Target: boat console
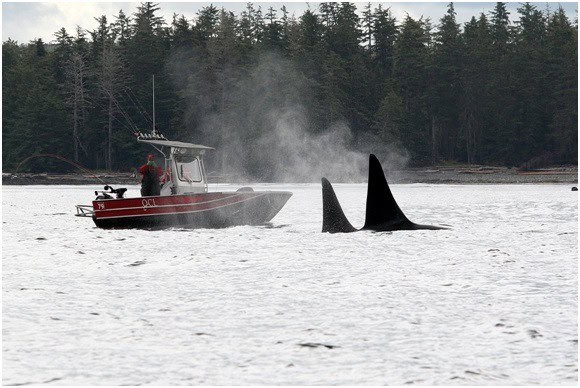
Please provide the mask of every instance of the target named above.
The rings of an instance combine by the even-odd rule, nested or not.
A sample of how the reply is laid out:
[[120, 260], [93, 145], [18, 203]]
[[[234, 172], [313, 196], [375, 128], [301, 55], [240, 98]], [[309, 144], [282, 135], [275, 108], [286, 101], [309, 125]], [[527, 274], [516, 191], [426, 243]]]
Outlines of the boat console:
[[176, 141], [170, 141], [166, 139], [155, 139], [138, 137], [137, 141], [149, 144], [156, 148], [158, 152], [163, 155], [165, 163], [164, 169], [165, 173], [165, 181], [162, 185], [161, 190], [161, 196], [204, 193], [208, 193], [208, 186], [207, 177], [203, 161], [203, 156], [207, 150], [213, 150], [213, 148], [201, 145]]

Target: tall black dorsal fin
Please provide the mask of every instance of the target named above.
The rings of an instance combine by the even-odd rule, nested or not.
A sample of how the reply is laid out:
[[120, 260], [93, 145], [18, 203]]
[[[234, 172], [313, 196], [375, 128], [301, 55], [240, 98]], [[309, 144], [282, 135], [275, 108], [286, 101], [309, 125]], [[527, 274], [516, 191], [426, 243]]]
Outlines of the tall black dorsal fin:
[[332, 186], [328, 180], [324, 177], [321, 179], [322, 183], [323, 217], [323, 223], [322, 232], [337, 233], [344, 233], [355, 232], [356, 230], [350, 223], [346, 217], [342, 209]]
[[365, 226], [361, 229], [366, 229], [378, 231], [384, 231], [406, 229], [414, 229], [415, 225], [410, 221], [406, 217], [397, 204], [392, 194], [385, 177], [381, 164], [375, 155], [370, 154], [369, 161], [369, 173], [367, 197], [366, 207]]

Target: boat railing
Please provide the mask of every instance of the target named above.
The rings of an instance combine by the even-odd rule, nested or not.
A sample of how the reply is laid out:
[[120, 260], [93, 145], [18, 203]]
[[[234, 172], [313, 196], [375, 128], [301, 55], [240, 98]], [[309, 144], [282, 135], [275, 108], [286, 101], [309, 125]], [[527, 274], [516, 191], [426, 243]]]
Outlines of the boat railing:
[[94, 214], [94, 209], [92, 205], [76, 205], [77, 214], [74, 216], [81, 217], [92, 217]]

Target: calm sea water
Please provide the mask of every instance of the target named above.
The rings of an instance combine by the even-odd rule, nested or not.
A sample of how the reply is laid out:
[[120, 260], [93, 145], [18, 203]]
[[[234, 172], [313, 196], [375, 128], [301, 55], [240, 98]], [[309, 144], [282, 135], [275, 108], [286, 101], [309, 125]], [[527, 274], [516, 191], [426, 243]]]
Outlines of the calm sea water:
[[[209, 230], [97, 230], [91, 220], [74, 217], [74, 204], [89, 204], [97, 187], [51, 186], [2, 187], [3, 351], [3, 383], [7, 385], [28, 384], [80, 385], [313, 384], [444, 384], [449, 385], [576, 384], [578, 377], [578, 195], [567, 185], [508, 185], [465, 186], [416, 184], [391, 187], [406, 216], [418, 223], [452, 225], [451, 231], [363, 232], [339, 235], [321, 234], [321, 185], [256, 185], [254, 189], [291, 190], [295, 194], [269, 226]], [[366, 185], [335, 185], [338, 196], [350, 221], [359, 228], [364, 222]], [[238, 186], [221, 185], [210, 189], [235, 190]], [[138, 195], [138, 188], [133, 185], [127, 194]]]

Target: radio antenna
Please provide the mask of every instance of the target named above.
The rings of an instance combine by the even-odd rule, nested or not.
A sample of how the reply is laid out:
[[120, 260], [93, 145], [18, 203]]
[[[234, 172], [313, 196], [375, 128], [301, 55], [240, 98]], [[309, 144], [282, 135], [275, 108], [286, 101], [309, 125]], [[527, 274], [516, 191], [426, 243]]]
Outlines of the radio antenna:
[[155, 133], [156, 133], [155, 119], [155, 79], [153, 74], [153, 87], [152, 85], [153, 93], [153, 107], [152, 111], [153, 121], [152, 119], [153, 124], [153, 128], [152, 132]]

